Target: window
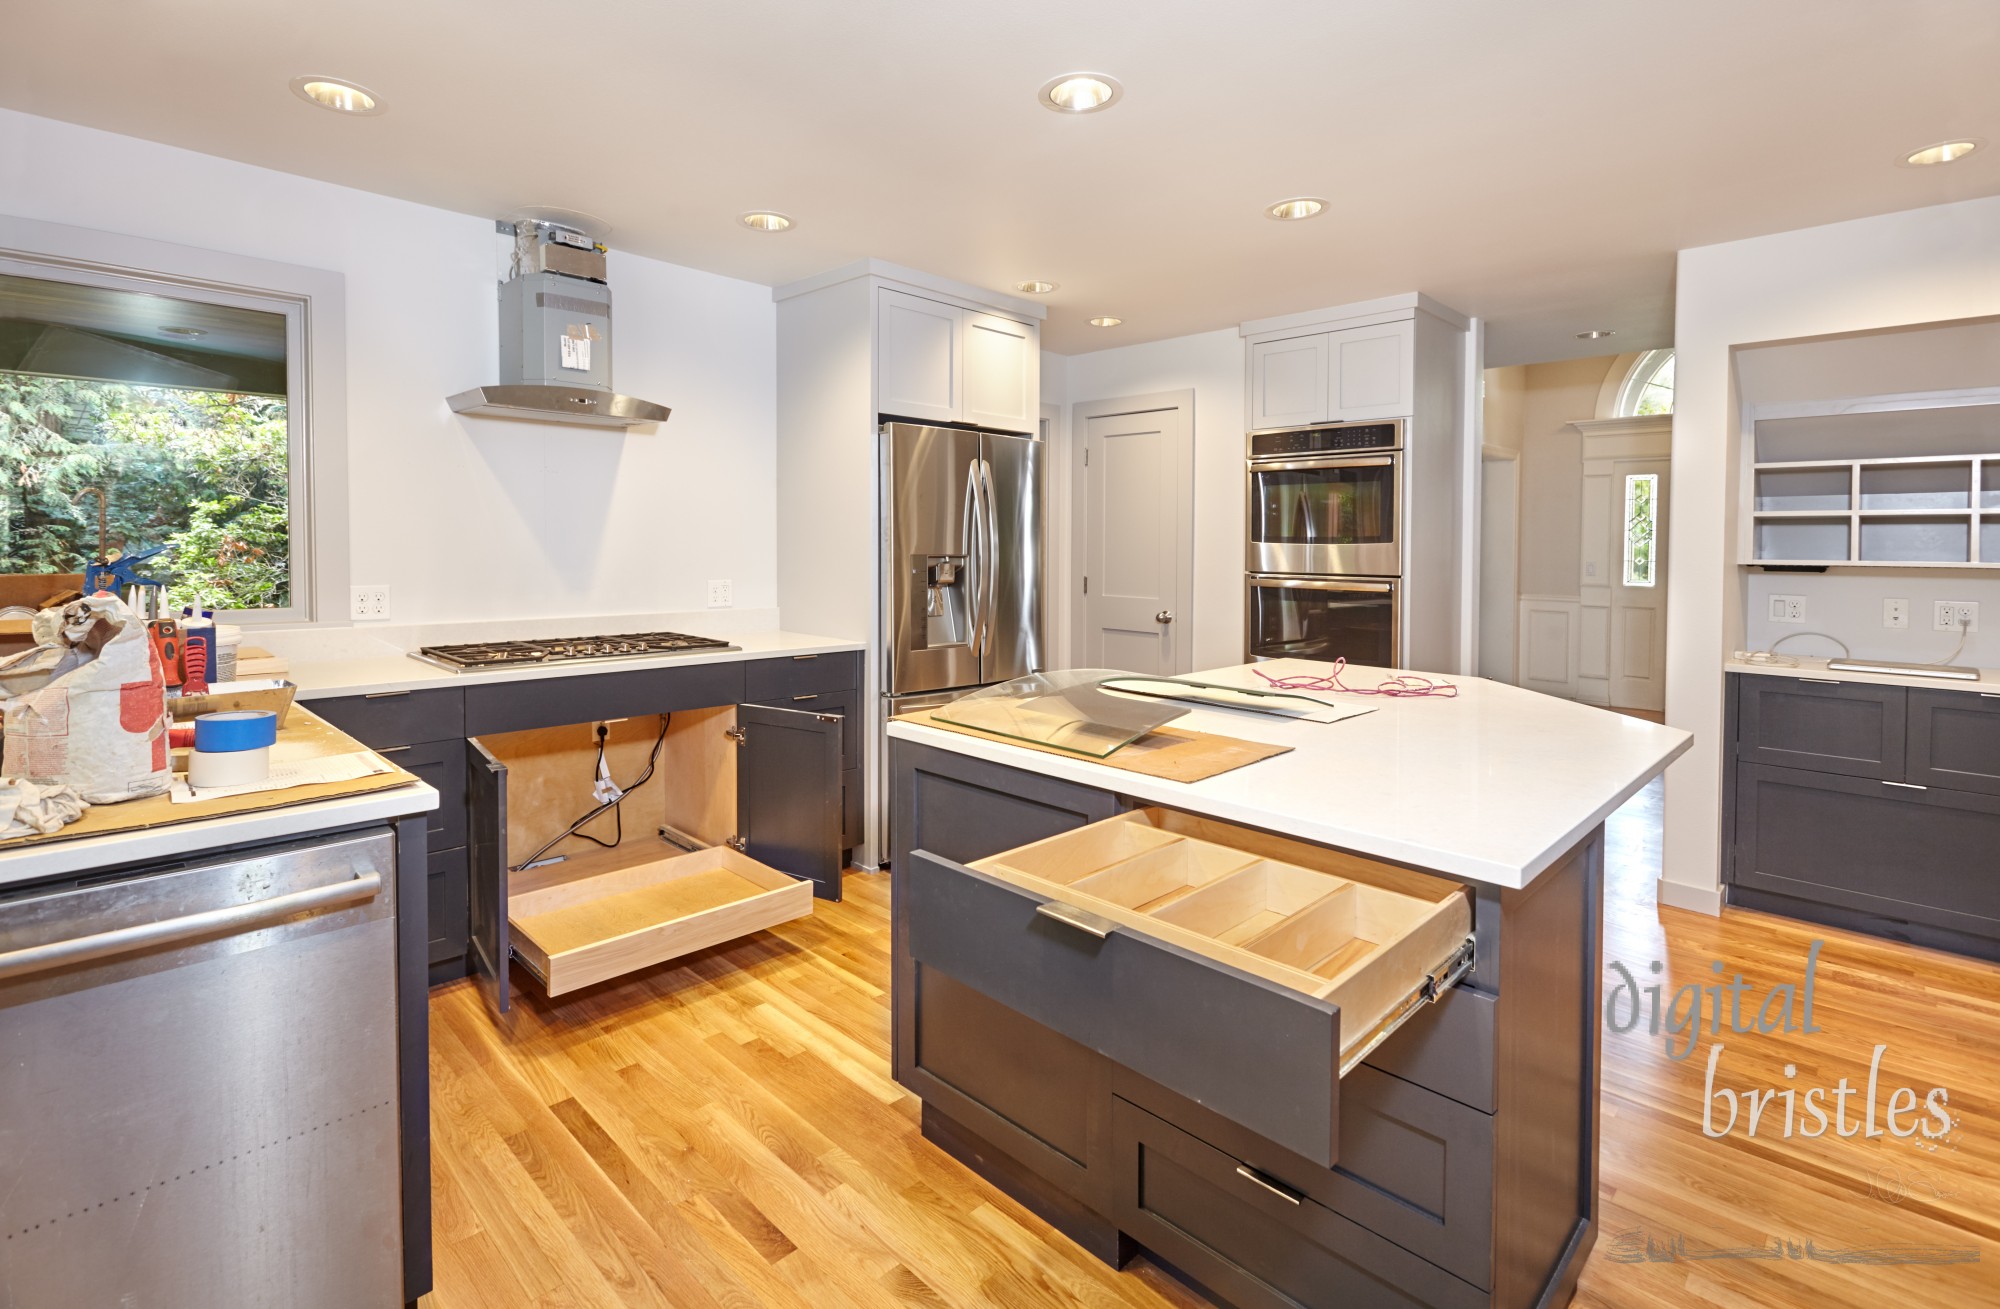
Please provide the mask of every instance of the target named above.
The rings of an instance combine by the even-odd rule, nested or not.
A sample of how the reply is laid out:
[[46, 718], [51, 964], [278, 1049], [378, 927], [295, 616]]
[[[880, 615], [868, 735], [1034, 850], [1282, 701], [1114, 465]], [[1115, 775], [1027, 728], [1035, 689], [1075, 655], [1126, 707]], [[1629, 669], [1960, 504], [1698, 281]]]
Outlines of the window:
[[262, 618], [295, 618], [307, 614], [303, 411], [293, 391], [304, 309], [295, 301], [0, 259], [0, 574], [77, 574], [93, 560], [160, 550], [138, 573], [168, 580], [167, 601]]
[[1651, 587], [1655, 585], [1655, 543], [1657, 498], [1659, 479], [1658, 474], [1633, 474], [1625, 476], [1623, 523], [1623, 584], [1629, 587]]
[[1633, 366], [1620, 390], [1616, 417], [1670, 415], [1674, 409], [1674, 352], [1669, 348], [1644, 353]]

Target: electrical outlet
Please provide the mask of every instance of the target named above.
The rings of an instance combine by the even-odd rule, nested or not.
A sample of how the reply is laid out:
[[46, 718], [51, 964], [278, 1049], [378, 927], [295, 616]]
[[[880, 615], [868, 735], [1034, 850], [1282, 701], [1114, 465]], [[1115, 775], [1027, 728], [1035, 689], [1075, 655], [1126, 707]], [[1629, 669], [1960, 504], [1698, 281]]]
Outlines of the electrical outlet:
[[733, 606], [733, 585], [730, 579], [712, 579], [708, 582], [707, 605], [711, 608], [725, 608]]
[[390, 592], [388, 586], [352, 586], [350, 590], [350, 618], [355, 621], [386, 621], [390, 616]]
[[1770, 598], [1769, 618], [1771, 622], [1797, 624], [1805, 622], [1805, 598], [1802, 596], [1773, 594]]
[[1940, 631], [1959, 631], [1962, 625], [1968, 631], [1979, 630], [1978, 614], [1979, 606], [1977, 602], [1948, 601], [1937, 601], [1934, 607], [1934, 629]]
[[1906, 599], [1897, 598], [1883, 600], [1882, 625], [1886, 628], [1900, 629], [1909, 627], [1910, 619], [1910, 602]]

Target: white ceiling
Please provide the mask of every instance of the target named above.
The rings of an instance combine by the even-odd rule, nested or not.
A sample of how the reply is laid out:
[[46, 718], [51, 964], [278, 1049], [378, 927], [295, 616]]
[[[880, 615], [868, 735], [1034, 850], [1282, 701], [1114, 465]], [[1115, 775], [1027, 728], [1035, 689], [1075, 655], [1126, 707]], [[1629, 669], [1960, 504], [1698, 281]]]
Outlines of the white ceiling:
[[[1500, 365], [1662, 345], [1671, 337], [1673, 252], [1679, 248], [2000, 192], [2000, 4], [1982, 0], [1679, 0], [1671, 5], [1599, 0], [1251, 0], [1009, 0], [1005, 3], [604, 0], [571, 5], [433, 0], [203, 0], [129, 5], [12, 5], [0, 51], [0, 104], [483, 216], [537, 203], [584, 209], [610, 222], [616, 247], [774, 285], [870, 255], [998, 290], [1030, 276], [1058, 281], [1044, 335], [1048, 348], [1069, 354], [1419, 289], [1490, 322], [1489, 361]], [[1118, 76], [1126, 98], [1101, 114], [1057, 116], [1034, 99], [1050, 76], [1087, 67]], [[296, 100], [286, 83], [304, 72], [345, 77], [381, 93], [387, 113], [346, 119]], [[1909, 149], [1966, 134], [1992, 143], [1964, 162], [1921, 171], [1892, 166]], [[1329, 212], [1303, 224], [1269, 222], [1261, 207], [1295, 193], [1328, 197]], [[797, 230], [772, 237], [739, 228], [735, 215], [756, 206], [793, 214]], [[1616, 328], [1612, 342], [1577, 342], [1575, 331]], [[1122, 315], [1122, 329], [1088, 328], [1092, 314]]]

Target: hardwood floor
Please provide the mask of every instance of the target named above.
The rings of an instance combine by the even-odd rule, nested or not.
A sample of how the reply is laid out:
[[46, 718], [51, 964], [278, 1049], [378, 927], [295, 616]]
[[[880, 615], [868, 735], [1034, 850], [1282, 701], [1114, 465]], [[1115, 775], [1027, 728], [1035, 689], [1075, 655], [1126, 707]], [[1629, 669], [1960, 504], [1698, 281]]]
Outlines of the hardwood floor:
[[[1142, 1259], [1114, 1274], [919, 1137], [916, 1101], [888, 1077], [888, 880], [850, 873], [844, 901], [768, 933], [551, 1004], [528, 987], [505, 1024], [496, 1026], [470, 982], [434, 992], [432, 1051], [437, 1287], [429, 1309], [631, 1306], [1196, 1306], [1204, 1302]], [[1810, 942], [1824, 938], [1814, 989], [1816, 1034], [1709, 1035], [1679, 1063], [1645, 1027], [1608, 1037], [1604, 1055], [1602, 1233], [1574, 1303], [1584, 1309], [2000, 1305], [2000, 968], [1735, 910], [1718, 919], [1655, 907], [1660, 801], [1657, 782], [1610, 823], [1606, 964], [1622, 960], [1644, 987], [1662, 961], [1663, 1000], [1686, 981], [1712, 982], [1715, 958], [1759, 988], [1799, 978]], [[1719, 1087], [1866, 1086], [1872, 1045], [1884, 1043], [1881, 1104], [1893, 1087], [1946, 1088], [1957, 1125], [1946, 1141], [1782, 1137], [1782, 1102], [1772, 1102], [1755, 1136], [1703, 1137], [1700, 1115], [1708, 1050], [1720, 1042]], [[1887, 1255], [1977, 1262], [1827, 1262], [1860, 1247], [1919, 1246]]]

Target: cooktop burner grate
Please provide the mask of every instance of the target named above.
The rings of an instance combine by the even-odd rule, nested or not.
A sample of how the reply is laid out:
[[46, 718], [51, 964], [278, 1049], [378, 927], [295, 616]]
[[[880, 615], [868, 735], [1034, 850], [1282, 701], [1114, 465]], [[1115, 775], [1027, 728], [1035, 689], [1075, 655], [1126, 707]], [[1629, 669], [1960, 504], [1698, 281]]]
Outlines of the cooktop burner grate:
[[413, 657], [456, 671], [472, 669], [593, 660], [650, 658], [741, 649], [722, 640], [671, 632], [654, 632], [422, 647]]

